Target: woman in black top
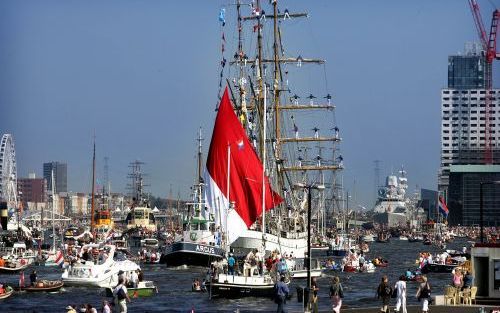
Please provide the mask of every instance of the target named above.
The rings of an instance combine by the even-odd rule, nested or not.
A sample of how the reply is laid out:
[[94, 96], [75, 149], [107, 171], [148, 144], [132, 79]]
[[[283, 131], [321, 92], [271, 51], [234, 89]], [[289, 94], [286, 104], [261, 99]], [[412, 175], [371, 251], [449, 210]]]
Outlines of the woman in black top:
[[392, 289], [388, 282], [388, 276], [384, 275], [381, 280], [381, 282], [378, 287], [377, 290], [377, 297], [378, 299], [382, 298], [382, 303], [381, 312], [388, 313], [388, 307], [393, 290]]

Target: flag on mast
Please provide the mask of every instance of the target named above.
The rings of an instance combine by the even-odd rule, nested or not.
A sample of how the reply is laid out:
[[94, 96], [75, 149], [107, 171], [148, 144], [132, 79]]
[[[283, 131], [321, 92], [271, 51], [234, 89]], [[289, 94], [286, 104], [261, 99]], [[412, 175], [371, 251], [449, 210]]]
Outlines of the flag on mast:
[[[207, 159], [205, 174], [205, 202], [210, 211], [215, 217], [216, 226], [221, 226], [223, 231], [227, 233], [227, 245], [232, 243], [262, 215], [263, 178], [263, 166], [252, 146], [242, 126], [233, 110], [226, 87], [218, 109]], [[269, 210], [283, 201], [281, 197], [271, 189], [269, 179], [265, 176], [265, 211]], [[235, 205], [228, 210], [230, 202]]]
[[446, 218], [448, 217], [449, 211], [444, 199], [442, 196], [439, 196], [439, 212]]

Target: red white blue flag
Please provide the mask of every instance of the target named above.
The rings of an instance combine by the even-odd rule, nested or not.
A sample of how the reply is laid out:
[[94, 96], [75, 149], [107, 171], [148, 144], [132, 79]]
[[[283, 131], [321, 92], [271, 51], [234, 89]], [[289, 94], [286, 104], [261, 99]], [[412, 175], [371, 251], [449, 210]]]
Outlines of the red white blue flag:
[[62, 267], [64, 263], [64, 256], [61, 250], [58, 250], [57, 254], [56, 255], [55, 263], [59, 266]]
[[449, 213], [449, 210], [447, 206], [443, 197], [441, 195], [439, 198], [439, 210], [442, 215], [443, 215], [446, 219]]

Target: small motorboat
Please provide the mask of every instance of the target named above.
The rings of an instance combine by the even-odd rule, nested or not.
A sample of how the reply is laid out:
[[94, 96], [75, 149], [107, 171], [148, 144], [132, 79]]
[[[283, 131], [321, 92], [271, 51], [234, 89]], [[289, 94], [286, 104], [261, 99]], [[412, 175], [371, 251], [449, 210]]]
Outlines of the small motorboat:
[[30, 286], [23, 288], [19, 288], [20, 292], [22, 290], [28, 292], [52, 292], [60, 290], [64, 285], [64, 283], [60, 280], [54, 281], [42, 280], [37, 282], [34, 286]]
[[[148, 297], [152, 296], [157, 293], [158, 293], [157, 287], [155, 286], [153, 281], [140, 281], [138, 284], [137, 288], [129, 287], [127, 287], [127, 291], [128, 295], [132, 298], [143, 297]], [[111, 297], [113, 296], [113, 288], [108, 287], [107, 289], [106, 287], [106, 296]]]
[[13, 294], [14, 291], [12, 287], [8, 286], [5, 286], [4, 291], [3, 293], [0, 293], [0, 300], [3, 299], [5, 299], [9, 297]]
[[410, 240], [408, 238], [408, 237], [401, 235], [399, 238], [399, 240], [406, 241]]
[[375, 267], [386, 267], [390, 264], [387, 262], [381, 262], [373, 265], [377, 266]]
[[362, 238], [362, 241], [367, 242], [374, 242], [375, 240], [374, 241], [374, 236], [370, 234], [366, 234], [368, 235], [364, 235]]
[[425, 274], [432, 272], [435, 273], [450, 273], [460, 264], [445, 264], [427, 263], [421, 270], [422, 273]]
[[19, 272], [26, 269], [30, 264], [28, 260], [22, 259], [10, 259], [10, 258], [6, 260], [1, 260], [4, 261], [0, 263], [0, 273], [11, 273], [11, 274]]
[[359, 269], [355, 267], [350, 265], [346, 265], [345, 267], [344, 265], [344, 272], [357, 272], [358, 270]]
[[421, 242], [423, 241], [423, 237], [421, 236], [410, 236], [409, 238], [408, 236], [408, 241], [411, 242]]
[[407, 281], [416, 282], [420, 283], [423, 282], [422, 277], [421, 275], [415, 275], [409, 278], [406, 278]]
[[381, 233], [383, 232], [379, 233], [377, 237], [376, 242], [381, 243], [388, 243], [389, 241], [389, 235], [386, 233]]

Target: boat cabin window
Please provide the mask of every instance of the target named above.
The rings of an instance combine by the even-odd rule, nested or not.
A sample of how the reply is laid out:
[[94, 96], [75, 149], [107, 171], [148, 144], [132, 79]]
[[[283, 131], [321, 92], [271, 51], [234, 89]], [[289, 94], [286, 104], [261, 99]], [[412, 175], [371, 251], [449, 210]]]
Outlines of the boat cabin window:
[[134, 218], [137, 219], [144, 219], [145, 217], [144, 211], [140, 210], [135, 210], [134, 213]]
[[191, 221], [190, 223], [186, 223], [184, 226], [184, 230], [194, 231], [195, 230], [208, 230], [208, 223], [200, 222], [195, 222]]

